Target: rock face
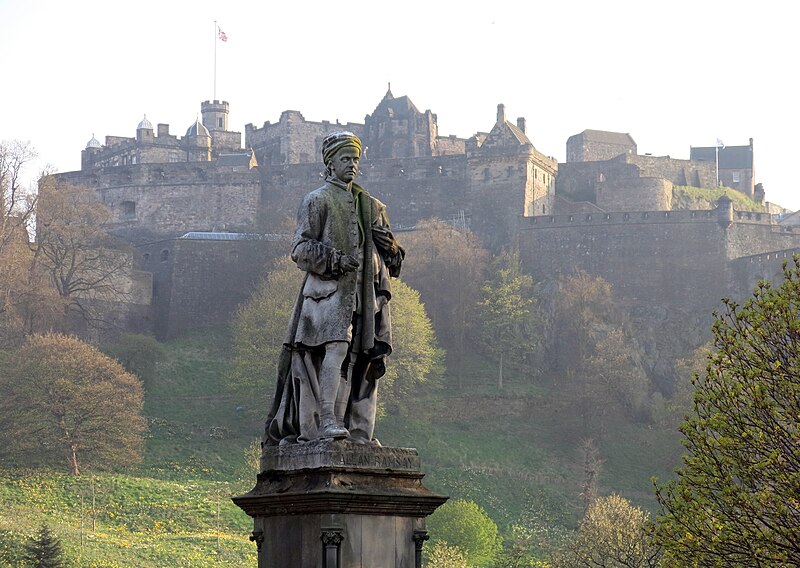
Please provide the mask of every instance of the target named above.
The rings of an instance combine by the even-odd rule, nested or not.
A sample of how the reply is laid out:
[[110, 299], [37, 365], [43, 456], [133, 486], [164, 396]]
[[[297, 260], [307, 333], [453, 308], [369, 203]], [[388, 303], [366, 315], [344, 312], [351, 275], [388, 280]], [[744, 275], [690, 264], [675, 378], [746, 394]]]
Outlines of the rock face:
[[259, 548], [259, 567], [300, 568], [310, 566], [342, 567], [359, 566], [380, 566], [390, 568], [420, 566], [422, 545], [427, 538], [424, 519], [448, 498], [433, 493], [423, 485], [418, 454], [415, 449], [378, 447], [345, 441], [320, 440], [307, 443], [265, 447], [256, 486], [247, 494], [232, 498], [254, 521], [253, 539]]

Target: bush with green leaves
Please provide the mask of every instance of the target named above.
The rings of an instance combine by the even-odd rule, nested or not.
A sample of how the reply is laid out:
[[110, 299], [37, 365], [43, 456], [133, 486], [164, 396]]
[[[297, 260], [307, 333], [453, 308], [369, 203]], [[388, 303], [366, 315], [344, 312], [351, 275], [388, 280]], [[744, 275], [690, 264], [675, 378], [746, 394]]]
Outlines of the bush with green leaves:
[[694, 388], [693, 409], [681, 426], [686, 452], [676, 480], [657, 488], [657, 497], [662, 509], [656, 527], [656, 537], [665, 548], [670, 565], [691, 566], [800, 566], [800, 259], [796, 255], [792, 262], [783, 264], [783, 283], [760, 282], [749, 299], [742, 306], [731, 300], [724, 300], [724, 312], [715, 314], [713, 348], [704, 375], [692, 377]]
[[491, 566], [501, 548], [502, 542], [498, 534], [498, 528], [496, 524], [488, 515], [484, 509], [474, 502], [461, 499], [457, 499], [448, 502], [441, 506], [428, 518], [428, 529], [434, 545], [438, 542], [457, 547], [464, 556], [470, 566], [485, 567]]

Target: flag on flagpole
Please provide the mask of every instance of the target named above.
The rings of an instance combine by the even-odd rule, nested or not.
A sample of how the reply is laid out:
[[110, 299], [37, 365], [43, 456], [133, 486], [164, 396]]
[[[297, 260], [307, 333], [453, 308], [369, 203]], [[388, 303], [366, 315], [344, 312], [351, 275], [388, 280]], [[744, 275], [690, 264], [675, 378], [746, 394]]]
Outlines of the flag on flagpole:
[[221, 41], [226, 42], [227, 42], [227, 36], [221, 28], [220, 29], [218, 25], [218, 36]]
[[717, 146], [723, 148], [724, 150], [725, 146], [722, 140], [718, 138], [717, 137], [716, 142]]

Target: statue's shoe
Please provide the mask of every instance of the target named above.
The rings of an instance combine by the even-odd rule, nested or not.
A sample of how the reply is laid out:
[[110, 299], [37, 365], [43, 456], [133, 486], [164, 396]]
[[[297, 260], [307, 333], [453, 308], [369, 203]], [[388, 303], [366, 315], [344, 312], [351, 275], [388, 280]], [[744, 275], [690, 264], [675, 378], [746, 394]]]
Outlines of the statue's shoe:
[[341, 439], [349, 437], [349, 431], [345, 428], [339, 425], [335, 418], [322, 418], [318, 431], [320, 438], [326, 438]]

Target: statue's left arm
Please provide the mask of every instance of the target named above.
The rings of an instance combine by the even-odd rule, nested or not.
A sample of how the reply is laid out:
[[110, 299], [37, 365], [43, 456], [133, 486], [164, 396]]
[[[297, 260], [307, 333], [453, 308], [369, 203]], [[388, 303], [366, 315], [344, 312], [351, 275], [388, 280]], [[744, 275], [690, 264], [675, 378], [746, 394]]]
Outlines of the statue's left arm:
[[376, 199], [375, 204], [377, 209], [372, 226], [372, 237], [378, 251], [385, 263], [389, 272], [392, 277], [398, 277], [400, 273], [401, 268], [405, 255], [405, 250], [399, 244], [392, 233], [385, 205]]

